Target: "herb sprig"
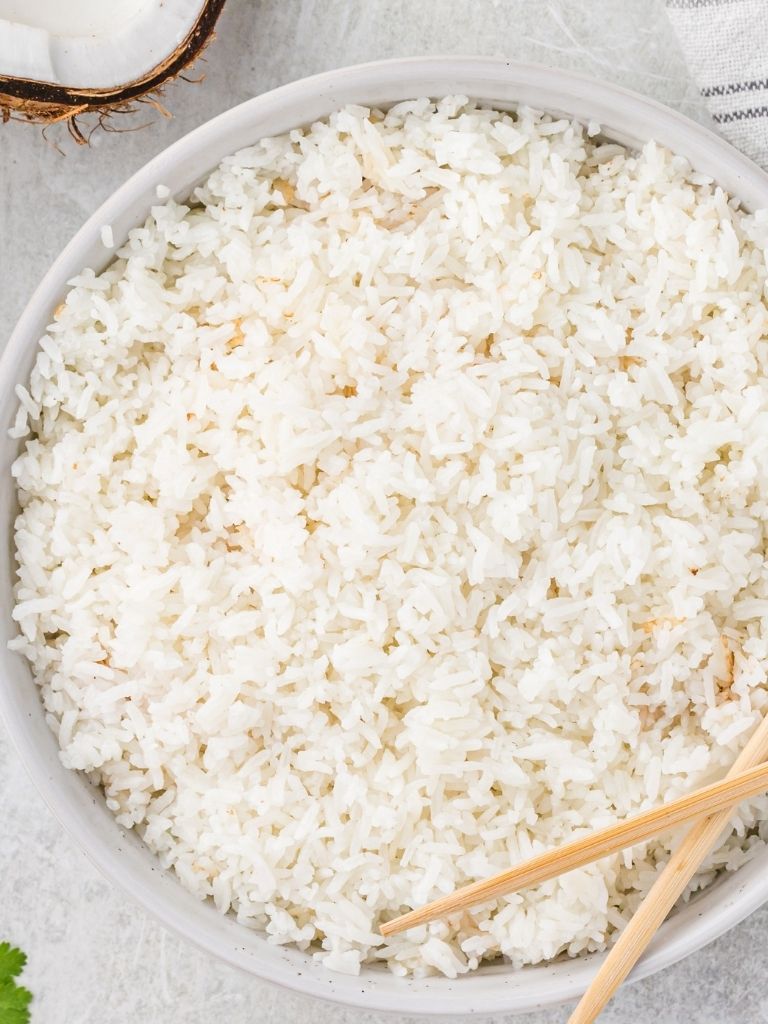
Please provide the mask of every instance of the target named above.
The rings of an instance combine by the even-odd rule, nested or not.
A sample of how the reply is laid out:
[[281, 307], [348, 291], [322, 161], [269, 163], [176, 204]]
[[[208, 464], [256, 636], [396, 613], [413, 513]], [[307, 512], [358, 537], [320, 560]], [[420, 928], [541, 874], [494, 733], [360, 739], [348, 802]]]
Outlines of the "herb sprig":
[[27, 1024], [30, 1020], [29, 1005], [33, 995], [24, 987], [19, 985], [16, 980], [22, 971], [27, 961], [27, 957], [23, 952], [3, 941], [0, 945], [0, 1024]]

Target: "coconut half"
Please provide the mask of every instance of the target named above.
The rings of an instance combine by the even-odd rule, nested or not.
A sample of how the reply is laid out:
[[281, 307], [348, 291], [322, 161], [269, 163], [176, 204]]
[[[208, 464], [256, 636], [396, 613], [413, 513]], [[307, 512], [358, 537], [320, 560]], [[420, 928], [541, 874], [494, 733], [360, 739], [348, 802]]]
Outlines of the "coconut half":
[[83, 139], [73, 120], [77, 115], [93, 111], [101, 114], [124, 108], [157, 90], [191, 63], [209, 41], [225, 0], [35, 0], [0, 0], [0, 112], [4, 121], [14, 116], [40, 123], [68, 120], [78, 138]]

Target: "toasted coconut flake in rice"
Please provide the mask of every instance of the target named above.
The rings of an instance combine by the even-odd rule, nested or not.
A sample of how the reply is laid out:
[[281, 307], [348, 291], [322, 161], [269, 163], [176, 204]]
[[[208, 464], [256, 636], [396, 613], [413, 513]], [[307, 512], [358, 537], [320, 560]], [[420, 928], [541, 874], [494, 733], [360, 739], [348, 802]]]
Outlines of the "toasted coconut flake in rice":
[[662, 616], [660, 617], [651, 619], [644, 622], [640, 623], [640, 627], [647, 635], [651, 635], [656, 629], [671, 629], [683, 624], [687, 621], [685, 618], [670, 616]]

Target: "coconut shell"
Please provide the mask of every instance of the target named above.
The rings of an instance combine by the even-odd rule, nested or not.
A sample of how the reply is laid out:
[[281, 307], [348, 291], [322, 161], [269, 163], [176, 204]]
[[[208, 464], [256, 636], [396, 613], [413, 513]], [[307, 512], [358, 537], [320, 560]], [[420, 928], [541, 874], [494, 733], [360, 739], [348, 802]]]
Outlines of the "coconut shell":
[[149, 102], [163, 110], [156, 98], [165, 85], [196, 60], [213, 37], [215, 25], [226, 0], [207, 0], [186, 38], [161, 62], [140, 78], [111, 89], [81, 89], [50, 83], [0, 75], [0, 116], [3, 122], [14, 119], [45, 125], [68, 121], [70, 130], [80, 143], [86, 141], [75, 120], [78, 116], [92, 112], [104, 117], [117, 112], [131, 110], [136, 102]]

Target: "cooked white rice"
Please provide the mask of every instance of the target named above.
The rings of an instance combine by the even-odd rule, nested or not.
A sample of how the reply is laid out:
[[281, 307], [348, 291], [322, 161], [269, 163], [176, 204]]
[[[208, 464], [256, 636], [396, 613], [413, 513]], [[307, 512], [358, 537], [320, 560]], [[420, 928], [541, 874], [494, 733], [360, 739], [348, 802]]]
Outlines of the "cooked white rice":
[[[22, 510], [16, 523], [18, 649], [30, 659], [67, 767], [91, 773], [121, 825], [133, 827], [188, 888], [279, 942], [309, 948], [331, 968], [354, 973], [364, 961], [386, 960], [393, 971], [457, 975], [500, 953], [518, 965], [601, 947], [626, 920], [663, 863], [675, 838], [637, 848], [462, 916], [383, 941], [377, 925], [408, 907], [723, 775], [768, 704], [768, 571], [765, 560], [768, 483], [767, 215], [746, 216], [717, 186], [653, 143], [636, 156], [575, 124], [523, 109], [512, 117], [452, 99], [402, 103], [385, 115], [352, 106], [307, 130], [264, 141], [225, 160], [187, 206], [159, 204], [105, 273], [79, 275], [44, 339], [14, 432], [27, 440], [14, 469]], [[742, 863], [757, 845], [768, 800], [742, 805], [734, 832], [696, 883]]]

